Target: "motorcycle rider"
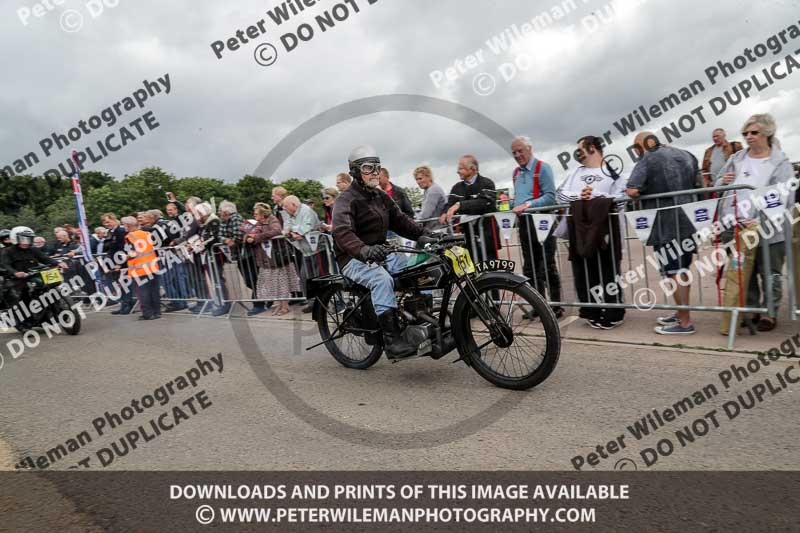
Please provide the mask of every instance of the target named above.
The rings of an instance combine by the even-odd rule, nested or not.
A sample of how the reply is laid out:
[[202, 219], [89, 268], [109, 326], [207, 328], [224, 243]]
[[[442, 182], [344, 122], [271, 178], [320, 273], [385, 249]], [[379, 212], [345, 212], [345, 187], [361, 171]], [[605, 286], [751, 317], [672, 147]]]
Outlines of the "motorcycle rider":
[[33, 230], [24, 226], [17, 226], [12, 229], [10, 233], [11, 246], [3, 249], [0, 255], [0, 269], [5, 275], [15, 278], [13, 285], [13, 290], [9, 292], [6, 303], [11, 307], [28, 298], [27, 284], [23, 281], [27, 276], [27, 271], [32, 268], [44, 264], [64, 269], [68, 266], [62, 262], [58, 262], [46, 255], [41, 249], [33, 247], [33, 242], [35, 235]]
[[422, 226], [402, 212], [398, 206], [379, 186], [380, 159], [374, 148], [365, 145], [356, 147], [349, 156], [348, 161], [353, 183], [338, 196], [334, 205], [332, 221], [336, 259], [341, 271], [345, 277], [368, 289], [383, 335], [385, 352], [390, 359], [396, 359], [416, 354], [416, 349], [402, 337], [398, 321], [396, 298], [394, 292], [394, 280], [387, 270], [378, 264], [385, 260], [389, 252], [385, 245], [389, 229], [408, 239], [416, 240], [426, 233]]
[[10, 241], [10, 230], [6, 229], [2, 229], [0, 232], [0, 249], [9, 247], [12, 245]]

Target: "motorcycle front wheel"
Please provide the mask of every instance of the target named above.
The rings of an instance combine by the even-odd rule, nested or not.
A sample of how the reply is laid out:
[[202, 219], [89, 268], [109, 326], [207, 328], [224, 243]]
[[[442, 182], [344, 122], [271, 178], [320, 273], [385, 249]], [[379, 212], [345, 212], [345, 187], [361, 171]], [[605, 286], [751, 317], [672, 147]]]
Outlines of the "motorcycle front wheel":
[[[529, 389], [541, 383], [553, 372], [559, 359], [561, 339], [558, 323], [553, 312], [542, 296], [527, 283], [518, 284], [499, 279], [476, 283], [477, 299], [473, 302], [462, 301], [454, 310], [453, 317], [454, 333], [460, 354], [475, 371], [485, 379], [498, 387], [517, 390]], [[539, 317], [539, 321], [531, 321], [524, 317], [525, 312], [532, 310]], [[477, 312], [473, 305], [480, 306], [483, 312]]]

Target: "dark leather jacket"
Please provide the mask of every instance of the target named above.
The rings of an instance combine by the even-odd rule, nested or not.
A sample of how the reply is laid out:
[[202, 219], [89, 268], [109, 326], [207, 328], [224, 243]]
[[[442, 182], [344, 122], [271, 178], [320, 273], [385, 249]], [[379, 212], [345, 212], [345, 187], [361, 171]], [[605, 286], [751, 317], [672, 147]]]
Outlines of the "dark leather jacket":
[[44, 254], [41, 250], [33, 247], [27, 249], [23, 249], [14, 245], [3, 249], [0, 255], [0, 270], [9, 275], [12, 275], [17, 272], [25, 272], [31, 268], [44, 264], [53, 266], [57, 266], [58, 262]]
[[351, 186], [338, 196], [334, 205], [332, 222], [336, 259], [341, 269], [353, 258], [363, 260], [361, 255], [365, 246], [385, 243], [389, 229], [408, 239], [417, 240], [424, 232], [423, 227], [402, 212], [396, 203], [383, 191], [379, 188], [372, 189], [365, 186], [358, 180], [354, 180]]

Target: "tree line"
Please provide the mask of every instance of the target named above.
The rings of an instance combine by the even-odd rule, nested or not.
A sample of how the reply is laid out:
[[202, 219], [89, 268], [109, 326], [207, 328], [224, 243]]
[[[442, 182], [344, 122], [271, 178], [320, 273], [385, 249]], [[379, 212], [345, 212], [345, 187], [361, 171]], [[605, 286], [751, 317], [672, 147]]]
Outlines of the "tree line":
[[[213, 198], [217, 205], [223, 200], [233, 201], [244, 216], [250, 219], [255, 202], [271, 203], [271, 192], [277, 184], [268, 179], [247, 175], [232, 184], [219, 179], [203, 177], [178, 178], [156, 167], [151, 167], [120, 179], [102, 172], [86, 171], [81, 174], [81, 184], [88, 224], [90, 228], [100, 225], [100, 216], [106, 212], [113, 212], [119, 216], [155, 208], [163, 210], [167, 202], [166, 192], [173, 192], [181, 202], [191, 195], [207, 201]], [[70, 179], [51, 177], [22, 175], [0, 178], [0, 228], [9, 228], [19, 225], [27, 225], [46, 238], [52, 238], [52, 228], [65, 224], [75, 225], [77, 220], [75, 200]], [[321, 192], [323, 185], [319, 181], [294, 178], [279, 184], [301, 199], [314, 199], [318, 212], [322, 214]]]

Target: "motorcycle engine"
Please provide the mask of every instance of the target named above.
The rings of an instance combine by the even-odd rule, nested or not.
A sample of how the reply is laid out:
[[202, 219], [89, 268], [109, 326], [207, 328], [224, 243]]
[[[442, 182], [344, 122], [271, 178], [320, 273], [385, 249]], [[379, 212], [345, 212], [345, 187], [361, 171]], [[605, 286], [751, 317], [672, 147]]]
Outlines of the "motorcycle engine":
[[420, 294], [410, 297], [404, 298], [402, 302], [403, 310], [408, 313], [415, 316], [421, 312], [430, 314], [433, 303], [433, 299], [431, 295], [427, 294]]
[[413, 296], [407, 297], [402, 300], [402, 309], [406, 324], [403, 336], [408, 343], [418, 348], [417, 356], [425, 355], [433, 350], [432, 341], [435, 335], [435, 327], [418, 317], [418, 313], [430, 313], [433, 303], [433, 299], [431, 295], [427, 294], [418, 294]]
[[429, 324], [424, 324], [422, 325], [408, 325], [403, 333], [403, 335], [406, 341], [413, 346], [417, 346], [418, 350], [417, 355], [423, 355], [432, 351], [432, 338], [434, 335], [434, 328]]

